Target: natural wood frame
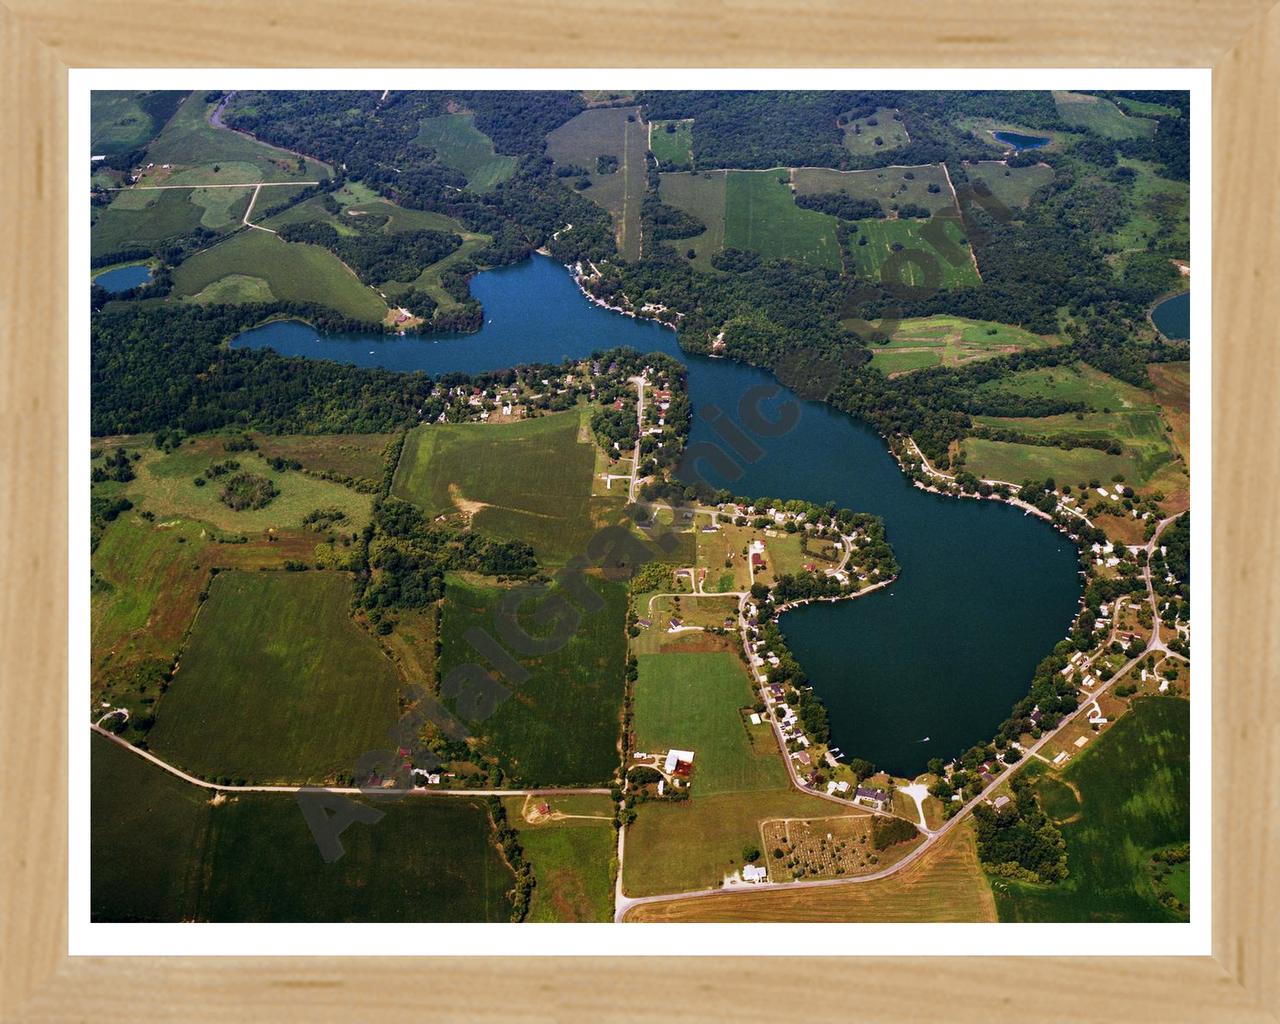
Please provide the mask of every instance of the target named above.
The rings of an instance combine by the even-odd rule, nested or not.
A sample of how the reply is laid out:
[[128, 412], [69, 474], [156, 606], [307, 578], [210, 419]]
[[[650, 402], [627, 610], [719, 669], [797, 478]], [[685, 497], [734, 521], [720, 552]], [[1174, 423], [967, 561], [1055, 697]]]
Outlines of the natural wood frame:
[[[1280, 885], [1270, 868], [1277, 854], [1280, 777], [1275, 611], [1280, 593], [1273, 501], [1277, 472], [1280, 290], [1269, 277], [1280, 264], [1280, 234], [1275, 227], [1280, 110], [1280, 9], [1267, 0], [1156, 0], [1113, 7], [1096, 0], [1015, 7], [989, 0], [942, 6], [930, 0], [892, 4], [816, 0], [799, 8], [738, 1], [702, 5], [665, 0], [627, 9], [568, 0], [551, 5], [481, 0], [463, 5], [382, 0], [362, 3], [225, 0], [213, 5], [10, 0], [0, 8], [0, 136], [8, 145], [0, 219], [9, 259], [0, 283], [0, 744], [0, 1020], [306, 1018], [310, 1019], [600, 1020], [658, 1014], [683, 1020], [775, 1018], [783, 1003], [814, 1012], [853, 1009], [863, 1019], [982, 1021], [1011, 1012], [1063, 1020], [1272, 1021], [1280, 1017]], [[68, 958], [66, 905], [67, 455], [66, 418], [66, 71], [69, 66], [272, 66], [300, 62], [313, 66], [1210, 66], [1214, 67], [1214, 432], [1215, 450], [1214, 623], [1214, 955], [1200, 958], [940, 960], [779, 963], [777, 971], [727, 958], [512, 960], [166, 959]], [[1036, 995], [1032, 1003], [1008, 1002], [1018, 992]]]

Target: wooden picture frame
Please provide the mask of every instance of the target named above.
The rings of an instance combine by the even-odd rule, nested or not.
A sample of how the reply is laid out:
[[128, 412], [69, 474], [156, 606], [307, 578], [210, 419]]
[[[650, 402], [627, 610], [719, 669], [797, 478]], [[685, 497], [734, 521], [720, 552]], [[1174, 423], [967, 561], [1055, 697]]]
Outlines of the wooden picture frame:
[[[1270, 816], [1280, 810], [1279, 652], [1274, 627], [1280, 584], [1273, 513], [1280, 355], [1270, 338], [1280, 317], [1280, 291], [1269, 278], [1280, 259], [1276, 219], [1280, 100], [1280, 8], [1258, 0], [1236, 0], [1205, 6], [1174, 0], [1111, 7], [1094, 0], [1022, 10], [984, 0], [943, 8], [917, 0], [891, 6], [823, 0], [798, 8], [660, 3], [627, 10], [567, 1], [552, 6], [488, 1], [459, 6], [378, 0], [357, 6], [322, 0], [265, 5], [232, 0], [203, 8], [163, 1], [138, 8], [60, 0], [8, 0], [0, 10], [3, 139], [9, 144], [1, 203], [9, 262], [0, 284], [0, 562], [4, 574], [0, 621], [0, 756], [5, 782], [0, 788], [0, 1020], [441, 1019], [462, 1020], [773, 1019], [787, 1005], [872, 1019], [977, 1021], [1010, 1014], [1059, 1020], [1270, 1021], [1280, 1017], [1280, 885], [1273, 870], [1280, 831]], [[67, 955], [67, 329], [67, 68], [79, 66], [273, 66], [301, 63], [312, 66], [1088, 66], [1213, 67], [1215, 507], [1213, 956], [1195, 958], [1055, 958], [877, 960], [874, 949], [849, 950], [856, 962], [814, 958], [835, 951], [816, 937], [800, 958], [775, 964], [693, 956], [619, 959], [72, 958]], [[1009, 952], [994, 928], [987, 953]]]

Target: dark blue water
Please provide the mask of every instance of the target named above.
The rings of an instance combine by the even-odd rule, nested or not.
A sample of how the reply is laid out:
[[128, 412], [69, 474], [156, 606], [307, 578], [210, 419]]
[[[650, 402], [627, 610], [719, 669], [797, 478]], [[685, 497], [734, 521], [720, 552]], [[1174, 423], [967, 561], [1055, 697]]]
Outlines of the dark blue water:
[[94, 283], [114, 294], [134, 288], [145, 283], [150, 280], [151, 274], [150, 267], [145, 264], [134, 264], [113, 269], [99, 274], [93, 278]]
[[1042, 148], [1050, 143], [1050, 137], [1034, 136], [1008, 131], [995, 131], [992, 136], [997, 140], [1018, 150], [1024, 150]]
[[1073, 546], [1043, 522], [997, 503], [940, 498], [910, 486], [874, 430], [827, 406], [798, 399], [762, 370], [680, 351], [673, 332], [654, 323], [618, 315], [586, 301], [563, 267], [539, 256], [517, 266], [483, 273], [472, 280], [472, 291], [485, 307], [486, 322], [480, 333], [435, 339], [321, 336], [303, 323], [275, 323], [244, 333], [234, 344], [273, 348], [282, 353], [404, 370], [480, 372], [531, 361], [554, 361], [620, 345], [675, 355], [687, 365], [695, 416], [690, 444], [719, 441], [712, 423], [725, 423], [709, 406], [740, 423], [739, 402], [759, 387], [778, 388], [778, 396], [761, 407], [767, 418], [784, 402], [795, 403], [800, 413], [794, 429], [776, 438], [749, 433], [761, 452], [735, 458], [725, 473], [700, 463], [709, 482], [748, 495], [828, 501], [882, 516], [903, 573], [894, 586], [854, 601], [810, 606], [785, 614], [782, 624], [787, 640], [829, 709], [834, 744], [900, 774], [913, 775], [933, 756], [948, 757], [989, 736], [1028, 688], [1034, 666], [1068, 630], [1080, 594]]
[[1187, 291], [1164, 300], [1153, 309], [1151, 317], [1156, 328], [1167, 338], [1173, 340], [1190, 340], [1190, 292]]

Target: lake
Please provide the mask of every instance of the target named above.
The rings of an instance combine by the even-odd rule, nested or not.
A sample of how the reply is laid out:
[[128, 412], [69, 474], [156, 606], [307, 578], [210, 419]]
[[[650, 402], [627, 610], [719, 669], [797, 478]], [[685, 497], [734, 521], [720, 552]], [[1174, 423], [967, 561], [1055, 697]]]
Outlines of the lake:
[[754, 387], [776, 387], [777, 396], [762, 409], [768, 415], [782, 402], [795, 402], [800, 412], [794, 428], [778, 437], [755, 437], [760, 457], [739, 464], [733, 480], [706, 468], [708, 482], [748, 496], [797, 497], [881, 515], [903, 573], [894, 585], [854, 601], [806, 606], [785, 614], [780, 626], [829, 711], [833, 742], [851, 756], [865, 757], [900, 775], [915, 775], [934, 756], [948, 758], [989, 737], [1028, 689], [1034, 667], [1066, 633], [1077, 609], [1080, 587], [1074, 546], [1043, 521], [1001, 503], [945, 498], [913, 487], [872, 428], [824, 404], [800, 400], [764, 371], [735, 362], [682, 352], [671, 329], [609, 311], [586, 300], [562, 265], [537, 255], [519, 265], [481, 273], [472, 279], [472, 292], [485, 308], [485, 325], [475, 334], [426, 336], [324, 335], [299, 322], [275, 322], [241, 334], [232, 344], [397, 370], [481, 372], [529, 362], [552, 362], [615, 346], [665, 352], [686, 363], [694, 415], [690, 443], [718, 441], [712, 423], [725, 424], [718, 411], [737, 424], [739, 400]]
[[995, 139], [1018, 150], [1041, 148], [1049, 144], [1051, 140], [1049, 137], [1033, 136], [1010, 131], [994, 131], [992, 134]]
[[93, 283], [113, 294], [129, 290], [150, 281], [151, 273], [150, 267], [145, 264], [133, 264], [112, 269], [97, 275], [93, 278]]
[[1189, 290], [1166, 299], [1156, 305], [1151, 314], [1152, 322], [1160, 333], [1170, 340], [1190, 340], [1190, 294]]

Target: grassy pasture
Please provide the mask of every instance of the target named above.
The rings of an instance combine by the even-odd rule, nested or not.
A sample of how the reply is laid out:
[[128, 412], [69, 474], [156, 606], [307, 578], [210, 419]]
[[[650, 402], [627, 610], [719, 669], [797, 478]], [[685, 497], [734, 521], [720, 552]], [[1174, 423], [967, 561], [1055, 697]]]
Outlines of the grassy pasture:
[[1181, 454], [1186, 465], [1190, 466], [1190, 363], [1186, 361], [1167, 363], [1154, 363], [1148, 365], [1148, 376], [1156, 387], [1155, 397], [1166, 423], [1173, 428], [1169, 435], [1174, 445]]
[[191, 192], [180, 189], [138, 191], [130, 190], [117, 192], [110, 205], [94, 212], [90, 236], [91, 256], [98, 256], [140, 246], [151, 246], [190, 234], [201, 225], [204, 209], [191, 202]]
[[[301, 527], [303, 518], [316, 509], [337, 507], [348, 517], [339, 527], [345, 532], [359, 531], [368, 523], [373, 498], [343, 485], [293, 470], [273, 471], [259, 452], [224, 452], [220, 438], [209, 438], [169, 453], [146, 449], [124, 491], [138, 505], [162, 516], [179, 516], [192, 519], [230, 533], [257, 533], [270, 529]], [[265, 508], [234, 510], [219, 500], [224, 477], [211, 478], [204, 486], [196, 487], [194, 478], [202, 475], [206, 467], [230, 459], [240, 463], [240, 470], [268, 477], [280, 492]], [[278, 447], [281, 454], [291, 447], [286, 441]]]
[[1053, 95], [1059, 116], [1066, 122], [1074, 127], [1086, 128], [1111, 139], [1141, 138], [1150, 137], [1155, 131], [1155, 122], [1146, 118], [1128, 116], [1110, 100], [1087, 94], [1054, 90]]
[[[843, 127], [845, 148], [852, 154], [862, 156], [899, 148], [910, 141], [909, 134], [901, 120], [895, 118], [896, 109], [882, 107], [870, 115], [856, 119], [850, 119]], [[876, 144], [877, 137], [881, 140], [881, 144]]]
[[227, 777], [265, 783], [320, 783], [354, 771], [358, 757], [369, 751], [384, 749], [398, 715], [396, 671], [374, 640], [350, 618], [351, 581], [344, 574], [313, 572], [223, 573], [214, 578], [181, 657], [180, 669], [161, 702], [148, 742], [159, 755], [205, 778]]
[[472, 113], [455, 113], [424, 119], [414, 141], [419, 145], [432, 149], [442, 163], [459, 171], [467, 177], [467, 188], [473, 191], [483, 192], [508, 179], [514, 172], [517, 161], [515, 157], [496, 154], [491, 140], [476, 128]]
[[635, 748], [655, 753], [675, 748], [695, 750], [692, 791], [697, 802], [717, 793], [783, 789], [789, 784], [786, 770], [776, 752], [764, 757], [753, 753], [747, 723], [739, 712], [756, 702], [748, 677], [739, 659], [729, 653], [641, 654], [638, 659], [639, 676], [634, 689]]
[[1160, 177], [1151, 163], [1122, 157], [1119, 163], [1136, 171], [1129, 189], [1131, 215], [1126, 223], [1111, 234], [1112, 245], [1122, 250], [1145, 250], [1151, 240], [1155, 240], [1159, 251], [1183, 259], [1189, 258], [1189, 184]]
[[384, 471], [386, 447], [395, 435], [385, 434], [303, 435], [265, 435], [255, 433], [253, 436], [263, 456], [296, 459], [308, 470], [332, 472], [346, 476], [380, 482]]
[[[648, 131], [638, 108], [611, 107], [586, 109], [547, 135], [547, 153], [558, 167], [573, 165], [587, 170], [592, 185], [583, 194], [608, 211], [613, 218], [620, 251], [624, 259], [633, 260], [641, 255], [641, 233], [640, 214], [646, 186], [645, 156], [648, 149]], [[619, 161], [618, 170], [611, 174], [596, 174], [597, 157], [610, 154]], [[565, 183], [570, 185], [577, 179], [567, 178]]]
[[[539, 654], [513, 654], [531, 676], [509, 694], [488, 717], [468, 723], [482, 753], [494, 757], [506, 774], [530, 785], [598, 785], [611, 779], [616, 765], [624, 675], [626, 593], [624, 584], [599, 582], [594, 585], [604, 602], [600, 610], [583, 609], [567, 643], [555, 650]], [[508, 590], [470, 583], [457, 576], [448, 577], [441, 630], [441, 679], [446, 681], [453, 668], [478, 662], [487, 664], [465, 635], [475, 627], [496, 637], [499, 603]], [[524, 628], [537, 638], [546, 634], [540, 627], [523, 618]], [[547, 602], [526, 605], [527, 614], [532, 615]]]
[[835, 231], [836, 219], [828, 215], [801, 208], [795, 204], [788, 182], [789, 173], [785, 168], [763, 171], [732, 171], [728, 173], [725, 189], [725, 247], [756, 251], [765, 259], [790, 259], [836, 270], [841, 269], [842, 262]]
[[[688, 119], [671, 121], [654, 121], [650, 123], [649, 145], [654, 155], [663, 165], [669, 165], [675, 169], [689, 168], [692, 161], [693, 131], [693, 120]], [[667, 131], [669, 125], [673, 130]]]
[[536, 884], [527, 921], [536, 922], [610, 922], [613, 914], [613, 880], [611, 867], [616, 859], [616, 834], [612, 826], [614, 808], [607, 797], [547, 798], [552, 810], [575, 816], [556, 820], [543, 820], [535, 824], [525, 819], [522, 812], [527, 802], [542, 804], [544, 798], [503, 798], [509, 823], [517, 829], [526, 860], [533, 866]]
[[539, 559], [557, 565], [582, 551], [605, 513], [620, 506], [620, 498], [591, 498], [596, 446], [579, 440], [579, 413], [568, 412], [502, 424], [438, 424], [419, 426], [409, 433], [394, 477], [392, 493], [416, 504], [432, 515], [451, 513], [468, 514], [475, 529], [501, 539], [523, 539], [532, 545]]
[[1095, 478], [1107, 482], [1117, 473], [1132, 482], [1141, 468], [1136, 458], [1124, 454], [1114, 455], [1091, 448], [1064, 449], [989, 440], [970, 437], [962, 442], [967, 457], [965, 468], [979, 477], [1007, 481], [1017, 484], [1025, 479], [1040, 480], [1050, 477], [1060, 481], [1074, 483]]
[[[890, 167], [866, 170], [845, 171], [823, 168], [796, 168], [793, 172], [793, 184], [797, 195], [844, 193], [854, 198], [878, 201], [886, 214], [891, 214], [898, 204], [912, 203], [934, 212], [954, 206], [954, 198], [941, 163], [907, 167]], [[929, 192], [929, 185], [937, 186], [938, 192]]]
[[907, 219], [872, 219], [857, 222], [847, 244], [847, 259], [853, 274], [872, 280], [887, 280], [915, 287], [944, 288], [978, 286], [981, 281], [962, 227], [956, 218], [950, 216], [926, 221]]
[[873, 364], [888, 375], [897, 374], [921, 367], [943, 365], [954, 366], [1026, 349], [1036, 349], [1054, 343], [1056, 339], [1042, 337], [1013, 326], [946, 315], [937, 315], [929, 317], [905, 319], [901, 322], [886, 345], [872, 345]]
[[966, 164], [964, 169], [971, 183], [976, 186], [980, 183], [986, 186], [994, 198], [1010, 209], [1027, 206], [1037, 190], [1051, 183], [1054, 177], [1053, 169], [1046, 164], [1036, 164], [1024, 167], [1009, 167], [1002, 161], [983, 161], [975, 164]]
[[90, 101], [90, 144], [93, 155], [111, 155], [127, 153], [143, 147], [157, 134], [185, 96], [183, 92], [146, 92], [103, 90], [92, 90]]
[[326, 865], [295, 799], [289, 794], [244, 794], [213, 804], [207, 791], [186, 784], [100, 736], [94, 736], [91, 754], [91, 914], [94, 921], [334, 922], [355, 921], [506, 921], [511, 911], [507, 894], [514, 880], [494, 845], [487, 811], [477, 799], [425, 797], [370, 801], [385, 815], [371, 826], [357, 822], [342, 832], [343, 857]]
[[[227, 183], [250, 183], [262, 181], [319, 180], [332, 176], [332, 169], [322, 162], [306, 159], [300, 169], [298, 156], [229, 129], [215, 127], [208, 121], [215, 105], [204, 102], [203, 93], [197, 92], [187, 98], [147, 150], [147, 161], [155, 165], [143, 178], [142, 184], [200, 185]], [[172, 165], [167, 172], [163, 168], [164, 163]]]
[[695, 900], [681, 900], [638, 906], [627, 914], [626, 921], [667, 922], [733, 922], [764, 921], [791, 922], [994, 922], [995, 905], [978, 861], [972, 828], [961, 826], [918, 861], [886, 879], [834, 887], [731, 893]]
[[695, 255], [690, 262], [703, 271], [711, 271], [710, 257], [725, 246], [726, 171], [715, 170], [695, 173], [662, 173], [659, 194], [662, 201], [693, 215], [707, 225], [705, 232], [691, 238], [675, 240], [672, 244], [682, 254], [693, 248]]
[[1072, 760], [1056, 779], [1042, 763], [1028, 767], [1047, 813], [1057, 816], [1067, 846], [1069, 877], [1057, 886], [1038, 886], [1000, 878], [992, 881], [1001, 921], [1175, 921], [1183, 918], [1156, 902], [1148, 870], [1149, 855], [1156, 849], [1186, 841], [1189, 835], [1189, 702], [1178, 698], [1156, 697], [1134, 700], [1132, 710]]
[[264, 282], [276, 299], [317, 303], [352, 317], [379, 323], [387, 314], [387, 305], [372, 288], [367, 287], [333, 254], [320, 246], [286, 242], [266, 231], [248, 229], [241, 231], [219, 243], [188, 258], [174, 270], [174, 296], [193, 298], [200, 295], [210, 286], [232, 276], [254, 278]]

